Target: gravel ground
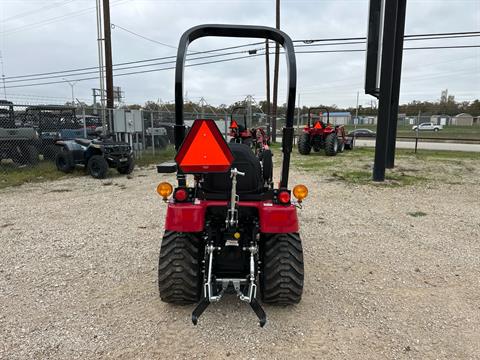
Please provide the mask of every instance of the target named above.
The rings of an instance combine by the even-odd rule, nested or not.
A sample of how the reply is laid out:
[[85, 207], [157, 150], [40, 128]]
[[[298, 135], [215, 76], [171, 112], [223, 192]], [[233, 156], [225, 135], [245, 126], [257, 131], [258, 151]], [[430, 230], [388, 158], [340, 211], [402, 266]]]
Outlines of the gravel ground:
[[231, 296], [208, 308], [196, 328], [190, 323], [191, 306], [177, 307], [160, 302], [157, 290], [157, 261], [166, 208], [154, 191], [159, 180], [173, 177], [156, 175], [153, 169], [136, 170], [132, 179], [117, 177], [101, 182], [85, 177], [21, 186], [0, 191], [0, 359], [96, 359], [100, 358], [141, 359], [328, 359], [480, 359], [480, 183], [445, 185], [429, 182], [407, 187], [384, 187], [329, 181], [315, 172], [292, 172], [291, 183], [303, 182], [310, 188], [310, 195], [299, 213], [305, 258], [305, 289], [302, 303], [293, 307], [265, 307], [269, 321], [264, 329], [259, 328], [255, 316], [246, 304]]

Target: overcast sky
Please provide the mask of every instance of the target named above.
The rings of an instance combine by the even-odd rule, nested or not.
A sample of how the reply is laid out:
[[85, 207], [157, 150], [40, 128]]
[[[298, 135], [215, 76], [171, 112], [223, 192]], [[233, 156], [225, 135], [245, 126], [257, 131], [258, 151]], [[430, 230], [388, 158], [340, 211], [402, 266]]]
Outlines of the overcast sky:
[[[98, 62], [96, 32], [95, 0], [0, 0], [0, 50], [3, 56], [3, 71], [6, 77], [96, 66]], [[113, 62], [118, 63], [175, 55], [175, 49], [146, 40], [120, 29], [122, 27], [143, 36], [174, 47], [185, 30], [192, 26], [204, 23], [275, 25], [275, 1], [247, 0], [204, 1], [200, 0], [111, 0], [111, 22], [119, 26], [112, 30]], [[405, 50], [402, 79], [401, 103], [413, 100], [437, 100], [441, 90], [446, 88], [459, 100], [470, 101], [480, 97], [480, 48], [434, 50]], [[364, 52], [297, 54], [298, 86], [302, 105], [324, 104], [344, 106], [355, 106], [356, 94], [360, 91], [360, 104], [366, 106], [373, 99], [363, 92], [365, 57]], [[293, 39], [313, 39], [366, 36], [368, 0], [281, 0], [281, 28]], [[202, 96], [211, 104], [231, 103], [251, 94], [257, 101], [265, 99], [265, 58], [260, 56], [245, 59], [187, 68], [185, 72], [185, 86], [189, 99], [197, 102]], [[430, 1], [408, 0], [405, 33], [411, 34], [467, 31], [480, 31], [480, 0], [442, 0]], [[148, 100], [173, 101], [173, 69], [114, 78], [114, 83], [124, 90], [126, 103], [143, 103]], [[44, 102], [59, 103], [70, 99], [71, 89], [67, 83], [7, 89], [7, 97], [17, 102]], [[194, 41], [190, 49], [196, 51], [249, 43], [251, 39], [208, 39]], [[475, 38], [405, 42], [405, 47], [456, 45], [479, 45], [480, 37]], [[97, 79], [75, 83], [75, 97], [91, 103], [91, 88], [100, 86]], [[282, 55], [279, 104], [285, 102], [285, 65]], [[313, 48], [314, 50], [361, 49], [363, 44]], [[127, 70], [132, 71], [157, 69], [172, 66], [167, 64]], [[5, 85], [32, 84], [30, 80]], [[230, 51], [255, 49], [257, 45]], [[61, 77], [42, 81], [62, 81]], [[92, 77], [96, 74], [90, 74], [76, 77]], [[0, 99], [4, 95], [0, 87]]]

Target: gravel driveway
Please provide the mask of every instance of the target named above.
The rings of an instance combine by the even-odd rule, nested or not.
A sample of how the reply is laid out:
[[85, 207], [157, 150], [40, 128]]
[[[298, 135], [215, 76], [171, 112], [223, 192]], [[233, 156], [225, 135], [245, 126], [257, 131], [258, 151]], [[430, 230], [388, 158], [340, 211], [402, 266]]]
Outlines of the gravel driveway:
[[85, 177], [0, 190], [0, 359], [96, 359], [100, 358], [141, 359], [356, 359], [480, 359], [480, 184], [448, 185], [427, 182], [413, 187], [380, 187], [328, 181], [315, 173], [292, 173], [291, 184], [303, 182], [310, 188], [310, 195], [299, 214], [304, 245], [306, 279], [303, 301], [296, 307], [264, 307], [269, 319], [264, 329], [259, 328], [254, 314], [247, 305], [230, 296], [209, 307], [196, 328], [190, 323], [191, 306], [177, 307], [160, 302], [157, 290], [157, 261], [166, 208], [154, 191], [159, 179], [174, 179], [156, 174], [152, 168], [135, 171], [132, 179], [117, 177], [101, 182]]

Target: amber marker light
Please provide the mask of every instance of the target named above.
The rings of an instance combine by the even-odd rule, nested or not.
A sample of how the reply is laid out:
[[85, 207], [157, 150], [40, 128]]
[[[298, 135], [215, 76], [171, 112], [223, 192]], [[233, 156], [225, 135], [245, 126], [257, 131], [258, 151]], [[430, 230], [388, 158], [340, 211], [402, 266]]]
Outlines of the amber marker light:
[[172, 194], [173, 190], [173, 189], [172, 185], [167, 182], [163, 182], [157, 185], [157, 193], [164, 199], [162, 200], [167, 200], [168, 197]]
[[301, 184], [300, 185], [296, 185], [293, 190], [293, 194], [298, 201], [300, 202], [308, 196], [308, 190], [306, 186]]

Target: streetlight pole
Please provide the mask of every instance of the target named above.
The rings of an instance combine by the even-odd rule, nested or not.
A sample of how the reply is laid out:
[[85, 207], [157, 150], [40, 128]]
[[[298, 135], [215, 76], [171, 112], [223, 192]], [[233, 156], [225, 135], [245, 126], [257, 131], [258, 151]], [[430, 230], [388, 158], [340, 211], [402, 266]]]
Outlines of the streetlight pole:
[[72, 105], [73, 107], [75, 104], [74, 88], [75, 84], [79, 81], [72, 81], [74, 82], [67, 80], [69, 79], [63, 78], [61, 79], [63, 80], [69, 84], [71, 88]]

